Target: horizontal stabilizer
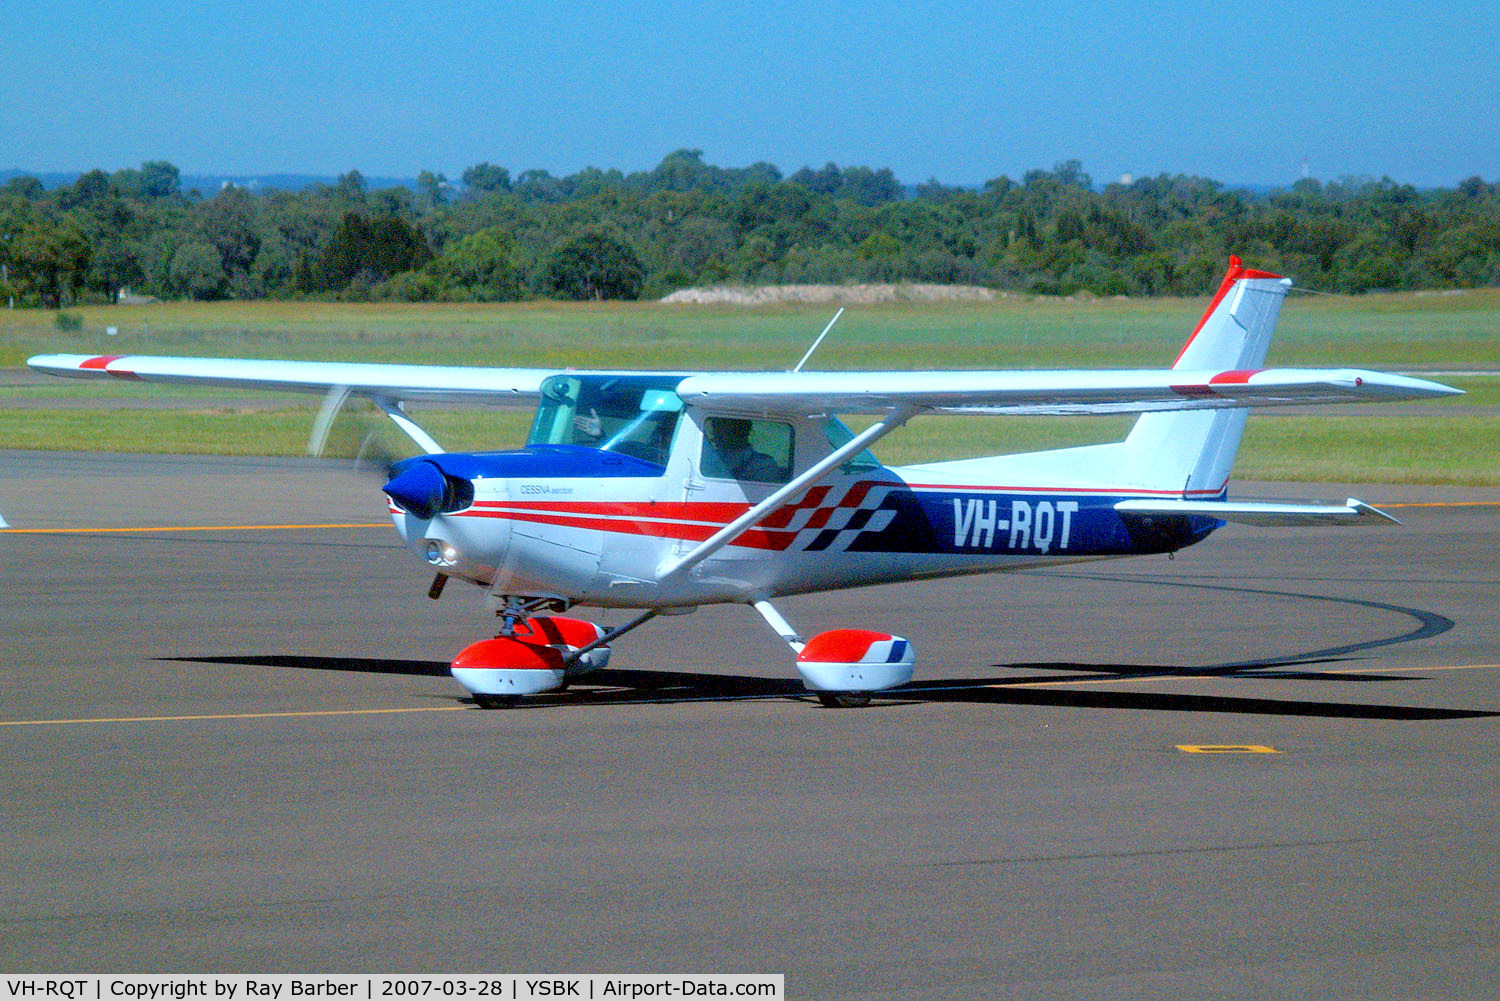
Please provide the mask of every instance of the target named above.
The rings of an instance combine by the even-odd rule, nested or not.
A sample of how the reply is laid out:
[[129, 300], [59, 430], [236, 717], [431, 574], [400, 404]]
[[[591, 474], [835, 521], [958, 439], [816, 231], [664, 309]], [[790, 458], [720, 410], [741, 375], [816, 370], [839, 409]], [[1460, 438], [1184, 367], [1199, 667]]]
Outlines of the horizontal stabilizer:
[[1115, 504], [1115, 510], [1125, 515], [1147, 515], [1206, 516], [1224, 521], [1267, 527], [1277, 527], [1338, 524], [1367, 526], [1400, 523], [1395, 518], [1376, 508], [1351, 497], [1344, 505], [1327, 504], [1266, 502], [1226, 502], [1160, 499], [1125, 500]]

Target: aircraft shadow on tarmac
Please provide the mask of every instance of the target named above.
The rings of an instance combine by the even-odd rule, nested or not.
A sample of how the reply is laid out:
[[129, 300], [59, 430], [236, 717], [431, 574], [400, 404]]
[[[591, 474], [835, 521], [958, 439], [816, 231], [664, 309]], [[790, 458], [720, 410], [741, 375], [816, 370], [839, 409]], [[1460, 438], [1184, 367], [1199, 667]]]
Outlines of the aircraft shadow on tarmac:
[[[1033, 687], [1086, 679], [1011, 675], [982, 678], [936, 679], [879, 693], [871, 707], [892, 707], [934, 702], [957, 702], [1104, 709], [1138, 709], [1179, 712], [1209, 712], [1395, 720], [1428, 720], [1500, 715], [1480, 710], [1180, 694], [1079, 690]], [[516, 709], [767, 699], [811, 700], [812, 696], [798, 680], [676, 671], [605, 669], [580, 678], [568, 689], [523, 699]], [[449, 665], [445, 662], [292, 655], [247, 655], [162, 658], [179, 662], [246, 665], [294, 669], [448, 677]], [[1230, 672], [1128, 667], [1113, 669], [1096, 665], [1076, 665], [1076, 670], [1090, 672], [1087, 680], [1219, 676]], [[1326, 679], [1344, 677], [1313, 672], [1291, 676]], [[470, 702], [470, 698], [455, 696], [455, 701]]]
[[[1365, 719], [1426, 720], [1496, 716], [1500, 713], [1479, 710], [1172, 693], [1084, 690], [1048, 687], [1076, 682], [1235, 677], [1295, 680], [1385, 682], [1420, 680], [1422, 673], [1372, 675], [1305, 669], [1311, 665], [1338, 663], [1365, 651], [1434, 637], [1454, 628], [1453, 620], [1434, 612], [1361, 599], [1210, 584], [1152, 579], [1153, 584], [1352, 605], [1407, 616], [1414, 627], [1400, 634], [1278, 657], [1253, 659], [1200, 667], [1053, 662], [991, 664], [996, 668], [1048, 673], [973, 678], [931, 679], [882, 692], [871, 705], [888, 707], [933, 702], [957, 702], [1104, 709], [1137, 709], [1178, 712], [1210, 712]], [[754, 699], [811, 699], [811, 695], [798, 680], [679, 671], [607, 669], [587, 674], [567, 690], [526, 698], [518, 708], [554, 708], [568, 706]], [[161, 658], [170, 661], [364, 673], [449, 677], [448, 662], [274, 654]]]

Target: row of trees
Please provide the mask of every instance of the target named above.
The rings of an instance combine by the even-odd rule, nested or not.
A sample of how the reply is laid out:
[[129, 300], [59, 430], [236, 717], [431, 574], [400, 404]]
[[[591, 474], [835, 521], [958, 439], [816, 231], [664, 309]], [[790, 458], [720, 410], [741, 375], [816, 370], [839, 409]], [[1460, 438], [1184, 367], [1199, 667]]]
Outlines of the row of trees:
[[1424, 190], [1386, 180], [1302, 181], [1287, 190], [1257, 195], [1199, 177], [1165, 175], [1096, 188], [1076, 161], [967, 189], [931, 182], [906, 190], [888, 169], [828, 166], [785, 175], [768, 163], [733, 169], [706, 164], [698, 150], [679, 150], [645, 172], [588, 169], [566, 177], [480, 164], [465, 170], [458, 185], [425, 171], [415, 186], [370, 190], [357, 171], [306, 190], [183, 192], [177, 168], [163, 160], [109, 174], [96, 169], [53, 191], [27, 176], [0, 186], [0, 294], [30, 307], [113, 301], [122, 288], [167, 299], [294, 298], [503, 301], [526, 298], [633, 299], [694, 285], [912, 281], [975, 284], [1042, 294], [1189, 295], [1209, 291], [1231, 253], [1329, 292], [1500, 285], [1500, 186], [1472, 177], [1450, 189]]

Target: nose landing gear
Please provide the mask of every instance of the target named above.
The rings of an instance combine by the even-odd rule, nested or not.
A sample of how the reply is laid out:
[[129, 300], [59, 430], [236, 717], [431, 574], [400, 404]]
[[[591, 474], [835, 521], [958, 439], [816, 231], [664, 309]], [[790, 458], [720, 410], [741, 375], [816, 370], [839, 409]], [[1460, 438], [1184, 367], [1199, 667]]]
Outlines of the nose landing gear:
[[609, 643], [659, 614], [650, 609], [621, 627], [608, 630], [590, 621], [558, 615], [531, 614], [554, 604], [554, 599], [529, 600], [510, 596], [500, 612], [502, 627], [499, 636], [470, 645], [455, 658], [451, 666], [451, 674], [473, 694], [476, 705], [486, 710], [514, 706], [522, 696], [564, 689], [572, 678], [607, 667], [611, 652]]

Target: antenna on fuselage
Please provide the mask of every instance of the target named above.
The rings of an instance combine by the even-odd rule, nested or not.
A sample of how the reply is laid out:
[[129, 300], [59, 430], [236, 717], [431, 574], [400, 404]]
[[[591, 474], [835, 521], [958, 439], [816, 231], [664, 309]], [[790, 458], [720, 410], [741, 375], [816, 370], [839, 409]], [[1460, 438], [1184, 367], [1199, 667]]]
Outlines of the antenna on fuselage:
[[840, 307], [798, 363], [791, 371], [798, 372], [815, 351], [832, 328], [844, 311], [844, 307]]

